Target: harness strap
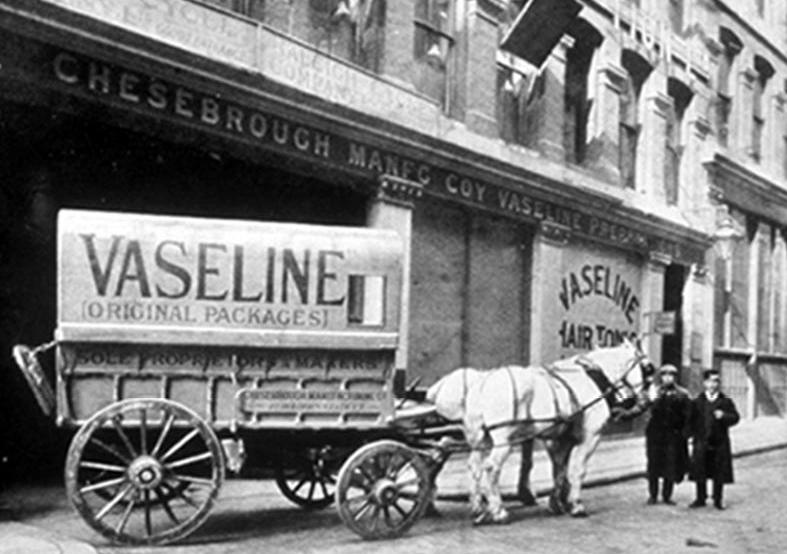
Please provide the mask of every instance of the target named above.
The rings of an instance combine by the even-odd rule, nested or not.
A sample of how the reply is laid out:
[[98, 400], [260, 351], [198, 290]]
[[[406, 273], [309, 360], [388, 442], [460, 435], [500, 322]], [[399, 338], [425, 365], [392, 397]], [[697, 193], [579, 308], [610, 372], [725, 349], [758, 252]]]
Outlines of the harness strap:
[[513, 420], [518, 420], [519, 403], [518, 400], [518, 392], [515, 379], [512, 371], [510, 366], [505, 366], [511, 383], [513, 411]]

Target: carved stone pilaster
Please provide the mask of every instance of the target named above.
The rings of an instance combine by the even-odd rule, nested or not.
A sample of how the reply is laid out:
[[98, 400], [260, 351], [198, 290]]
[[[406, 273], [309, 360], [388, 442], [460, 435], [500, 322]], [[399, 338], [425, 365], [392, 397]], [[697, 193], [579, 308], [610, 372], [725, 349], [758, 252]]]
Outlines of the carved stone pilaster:
[[648, 263], [651, 267], [656, 269], [662, 272], [673, 260], [672, 256], [666, 253], [658, 251], [650, 251], [648, 254]]
[[423, 196], [423, 184], [392, 175], [381, 175], [379, 178], [379, 184], [376, 195], [376, 200], [398, 205], [410, 209], [415, 207], [415, 200]]
[[607, 63], [604, 67], [599, 70], [599, 75], [603, 84], [618, 93], [621, 93], [624, 89], [625, 84], [627, 80], [627, 75], [625, 69], [613, 63]]
[[541, 239], [552, 244], [561, 246], [567, 244], [571, 237], [571, 230], [569, 227], [550, 221], [541, 221], [538, 228], [538, 232]]

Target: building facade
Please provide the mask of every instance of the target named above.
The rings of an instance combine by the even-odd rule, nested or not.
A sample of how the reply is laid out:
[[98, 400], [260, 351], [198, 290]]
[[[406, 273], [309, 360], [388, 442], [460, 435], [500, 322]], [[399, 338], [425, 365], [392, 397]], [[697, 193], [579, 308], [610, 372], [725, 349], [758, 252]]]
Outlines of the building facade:
[[[749, 416], [784, 412], [786, 390], [785, 243], [787, 121], [784, 115], [785, 9], [774, 2], [669, 1], [668, 7], [656, 0], [209, 0], [0, 0], [0, 140], [3, 188], [3, 345], [49, 341], [54, 323], [54, 228], [56, 211], [61, 207], [394, 228], [406, 242], [405, 287], [397, 368], [426, 386], [456, 366], [543, 363], [638, 333], [654, 361], [678, 364], [685, 382], [696, 384], [701, 367], [720, 366], [734, 394], [743, 398]], [[723, 260], [713, 247], [719, 224], [729, 217], [745, 236]], [[13, 397], [12, 405], [25, 403], [26, 390]]]

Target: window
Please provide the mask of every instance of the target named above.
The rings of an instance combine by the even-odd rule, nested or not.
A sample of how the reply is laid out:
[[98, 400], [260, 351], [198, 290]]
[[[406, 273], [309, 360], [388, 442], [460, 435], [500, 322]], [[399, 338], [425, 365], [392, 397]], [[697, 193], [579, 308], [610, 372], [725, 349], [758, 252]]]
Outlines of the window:
[[668, 10], [668, 17], [672, 31], [679, 34], [683, 32], [683, 0], [669, 0]]
[[620, 94], [619, 111], [620, 130], [619, 139], [619, 166], [622, 185], [627, 188], [636, 188], [636, 163], [639, 133], [641, 128], [639, 121], [639, 104], [640, 94], [644, 83], [652, 69], [649, 63], [638, 54], [630, 50], [623, 50], [622, 64], [627, 73], [627, 79]]
[[765, 0], [755, 0], [756, 6], [756, 8], [758, 16], [762, 17], [764, 16]]
[[416, 77], [416, 87], [419, 91], [436, 100], [444, 107], [448, 107], [449, 96], [448, 91], [450, 63], [454, 42], [453, 33], [453, 0], [417, 0], [415, 4], [415, 23], [414, 56], [419, 74]]
[[527, 135], [527, 108], [530, 85], [532, 81], [522, 69], [517, 67], [516, 61], [513, 59], [506, 62], [499, 60], [497, 70], [497, 105], [496, 114], [500, 138], [507, 142], [526, 145]]
[[717, 97], [715, 107], [715, 120], [717, 139], [721, 146], [729, 146], [729, 125], [732, 107], [732, 95], [730, 83], [730, 78], [736, 56], [742, 50], [742, 44], [739, 38], [729, 29], [721, 27], [719, 39], [723, 49], [719, 58], [719, 68], [717, 76]]
[[603, 36], [585, 20], [579, 19], [569, 31], [575, 43], [567, 53], [565, 87], [565, 93], [564, 148], [568, 161], [580, 164], [585, 160], [587, 144], [587, 131], [588, 119], [592, 105], [589, 90], [589, 80], [592, 62], [597, 49], [603, 40]]
[[668, 93], [673, 102], [667, 113], [665, 144], [665, 199], [667, 204], [673, 205], [678, 204], [680, 184], [680, 167], [682, 155], [684, 148], [682, 134], [684, 115], [693, 95], [689, 87], [677, 79], [671, 78], [668, 81]]
[[752, 101], [752, 132], [750, 148], [750, 154], [753, 160], [760, 162], [762, 158], [763, 135], [766, 123], [765, 118], [765, 109], [763, 105], [768, 81], [774, 73], [773, 67], [763, 58], [756, 55], [754, 60], [756, 75], [754, 86]]

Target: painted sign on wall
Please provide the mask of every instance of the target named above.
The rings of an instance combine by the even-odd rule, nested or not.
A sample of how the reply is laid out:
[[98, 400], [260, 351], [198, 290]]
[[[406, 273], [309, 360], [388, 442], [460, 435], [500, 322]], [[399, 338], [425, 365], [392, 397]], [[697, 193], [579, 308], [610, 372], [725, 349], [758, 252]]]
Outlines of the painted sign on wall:
[[640, 284], [641, 280], [641, 270], [638, 264], [624, 255], [601, 249], [591, 249], [586, 246], [567, 246], [562, 277], [554, 292], [556, 302], [560, 305], [562, 317], [557, 323], [556, 333], [559, 337], [560, 356], [570, 355], [596, 347], [614, 346], [638, 333], [641, 316]]

